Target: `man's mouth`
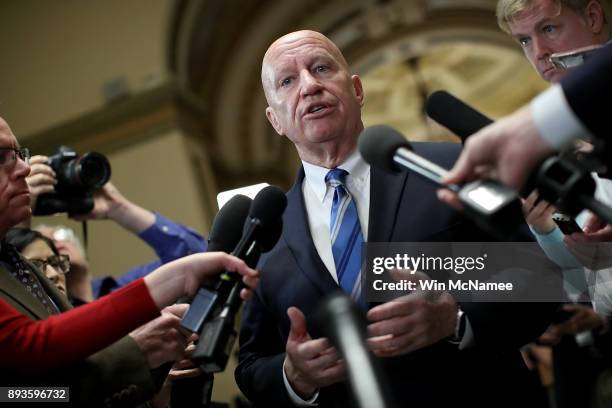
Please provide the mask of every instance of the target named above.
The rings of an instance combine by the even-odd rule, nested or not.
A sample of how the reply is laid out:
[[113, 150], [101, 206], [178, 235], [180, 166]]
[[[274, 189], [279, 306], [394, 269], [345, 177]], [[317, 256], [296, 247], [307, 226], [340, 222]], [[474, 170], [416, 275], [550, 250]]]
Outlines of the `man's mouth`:
[[330, 110], [328, 105], [324, 104], [314, 104], [307, 108], [304, 116], [312, 117], [316, 118], [323, 115], [328, 111]]
[[324, 109], [325, 109], [326, 106], [322, 105], [313, 105], [308, 111], [308, 113], [315, 113], [320, 111]]

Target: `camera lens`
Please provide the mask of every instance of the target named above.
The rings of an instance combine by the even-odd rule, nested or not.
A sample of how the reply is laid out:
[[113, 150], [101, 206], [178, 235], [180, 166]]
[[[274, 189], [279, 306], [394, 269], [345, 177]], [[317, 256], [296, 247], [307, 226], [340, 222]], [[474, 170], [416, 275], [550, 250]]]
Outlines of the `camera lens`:
[[100, 188], [110, 179], [111, 171], [110, 165], [106, 157], [99, 153], [91, 152], [84, 155], [79, 159], [75, 166], [75, 172], [79, 180], [81, 185], [91, 189], [96, 189]]

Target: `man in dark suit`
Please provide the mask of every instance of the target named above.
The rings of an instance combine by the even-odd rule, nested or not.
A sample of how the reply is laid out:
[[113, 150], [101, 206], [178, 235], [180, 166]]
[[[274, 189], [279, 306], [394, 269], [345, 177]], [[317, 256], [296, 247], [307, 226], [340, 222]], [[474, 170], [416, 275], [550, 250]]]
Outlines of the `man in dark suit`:
[[[482, 241], [485, 237], [477, 228], [461, 220], [457, 213], [435, 200], [435, 187], [420, 178], [408, 174], [388, 175], [369, 167], [356, 150], [357, 138], [362, 129], [361, 113], [364, 97], [360, 77], [348, 73], [348, 65], [338, 48], [324, 35], [312, 31], [299, 31], [282, 37], [271, 45], [263, 59], [262, 80], [268, 104], [266, 116], [278, 134], [287, 136], [295, 145], [303, 165], [289, 194], [282, 236], [278, 244], [261, 262], [263, 280], [253, 299], [245, 307], [241, 328], [239, 365], [236, 370], [237, 383], [248, 398], [259, 406], [345, 406], [348, 402], [345, 386], [346, 368], [327, 338], [312, 339], [307, 325], [323, 296], [341, 286], [357, 301], [362, 300], [359, 284], [345, 287], [346, 267], [336, 256], [336, 246], [344, 224], [338, 213], [355, 215], [354, 240], [368, 242], [451, 241]], [[546, 316], [555, 305], [530, 306], [528, 318], [527, 305], [481, 304], [459, 304], [447, 293], [435, 299], [425, 299], [415, 294], [368, 309], [368, 346], [381, 359], [396, 401], [415, 406], [480, 406], [492, 402], [497, 406], [513, 406], [529, 398], [531, 387], [517, 347], [541, 334], [547, 323]], [[450, 167], [459, 153], [458, 145], [425, 143], [414, 145], [417, 152], [444, 167]], [[337, 173], [345, 175], [336, 181]]]
[[[70, 401], [76, 406], [132, 406], [151, 397], [163, 378], [156, 379], [150, 370], [166, 362], [175, 360], [182, 356], [186, 343], [183, 335], [178, 332], [180, 317], [166, 313], [110, 346], [79, 363], [45, 373], [31, 373], [27, 375], [6, 371], [0, 372], [0, 385], [49, 386], [70, 386]], [[69, 302], [45, 277], [41, 272], [6, 247], [0, 249], [0, 298], [8, 302], [22, 313], [36, 320], [45, 319], [54, 314], [71, 309]], [[25, 179], [30, 170], [28, 149], [20, 149], [17, 141], [6, 122], [0, 118], [0, 240], [10, 228], [31, 216], [29, 189]], [[24, 273], [32, 279], [23, 280]]]

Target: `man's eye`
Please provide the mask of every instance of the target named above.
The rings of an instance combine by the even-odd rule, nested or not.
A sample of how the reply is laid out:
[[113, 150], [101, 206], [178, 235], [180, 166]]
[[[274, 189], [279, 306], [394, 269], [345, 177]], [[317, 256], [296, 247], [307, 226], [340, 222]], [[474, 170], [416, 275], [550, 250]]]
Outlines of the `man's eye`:
[[521, 37], [523, 38], [519, 38], [518, 40], [521, 46], [524, 47], [528, 45], [529, 43], [529, 38], [525, 37]]
[[316, 73], [317, 72], [325, 72], [329, 70], [329, 67], [325, 65], [320, 65], [315, 68]]
[[552, 25], [546, 25], [542, 28], [542, 32], [546, 34], [550, 34], [555, 32], [556, 31], [556, 27]]
[[291, 81], [291, 78], [286, 78], [282, 80], [280, 84], [282, 86], [280, 87], [285, 87], [289, 85], [290, 85]]

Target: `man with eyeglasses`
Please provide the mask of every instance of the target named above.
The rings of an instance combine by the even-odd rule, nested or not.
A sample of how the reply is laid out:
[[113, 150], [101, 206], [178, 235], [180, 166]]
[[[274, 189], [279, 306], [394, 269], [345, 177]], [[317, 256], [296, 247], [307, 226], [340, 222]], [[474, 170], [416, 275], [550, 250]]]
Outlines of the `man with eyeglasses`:
[[[186, 336], [179, 331], [180, 315], [185, 309], [166, 313], [105, 349], [76, 364], [47, 372], [22, 374], [6, 371], [0, 371], [0, 384], [18, 386], [70, 386], [70, 401], [76, 406], [133, 406], [150, 398], [159, 386], [165, 373], [155, 374], [151, 371], [165, 363], [182, 359], [186, 344]], [[30, 193], [26, 179], [30, 172], [29, 151], [21, 148], [7, 123], [0, 117], [0, 240], [0, 297], [26, 316], [38, 321], [71, 309], [68, 299], [60, 293], [42, 273], [25, 261], [5, 239], [9, 229], [29, 218], [32, 213], [30, 205]]]

